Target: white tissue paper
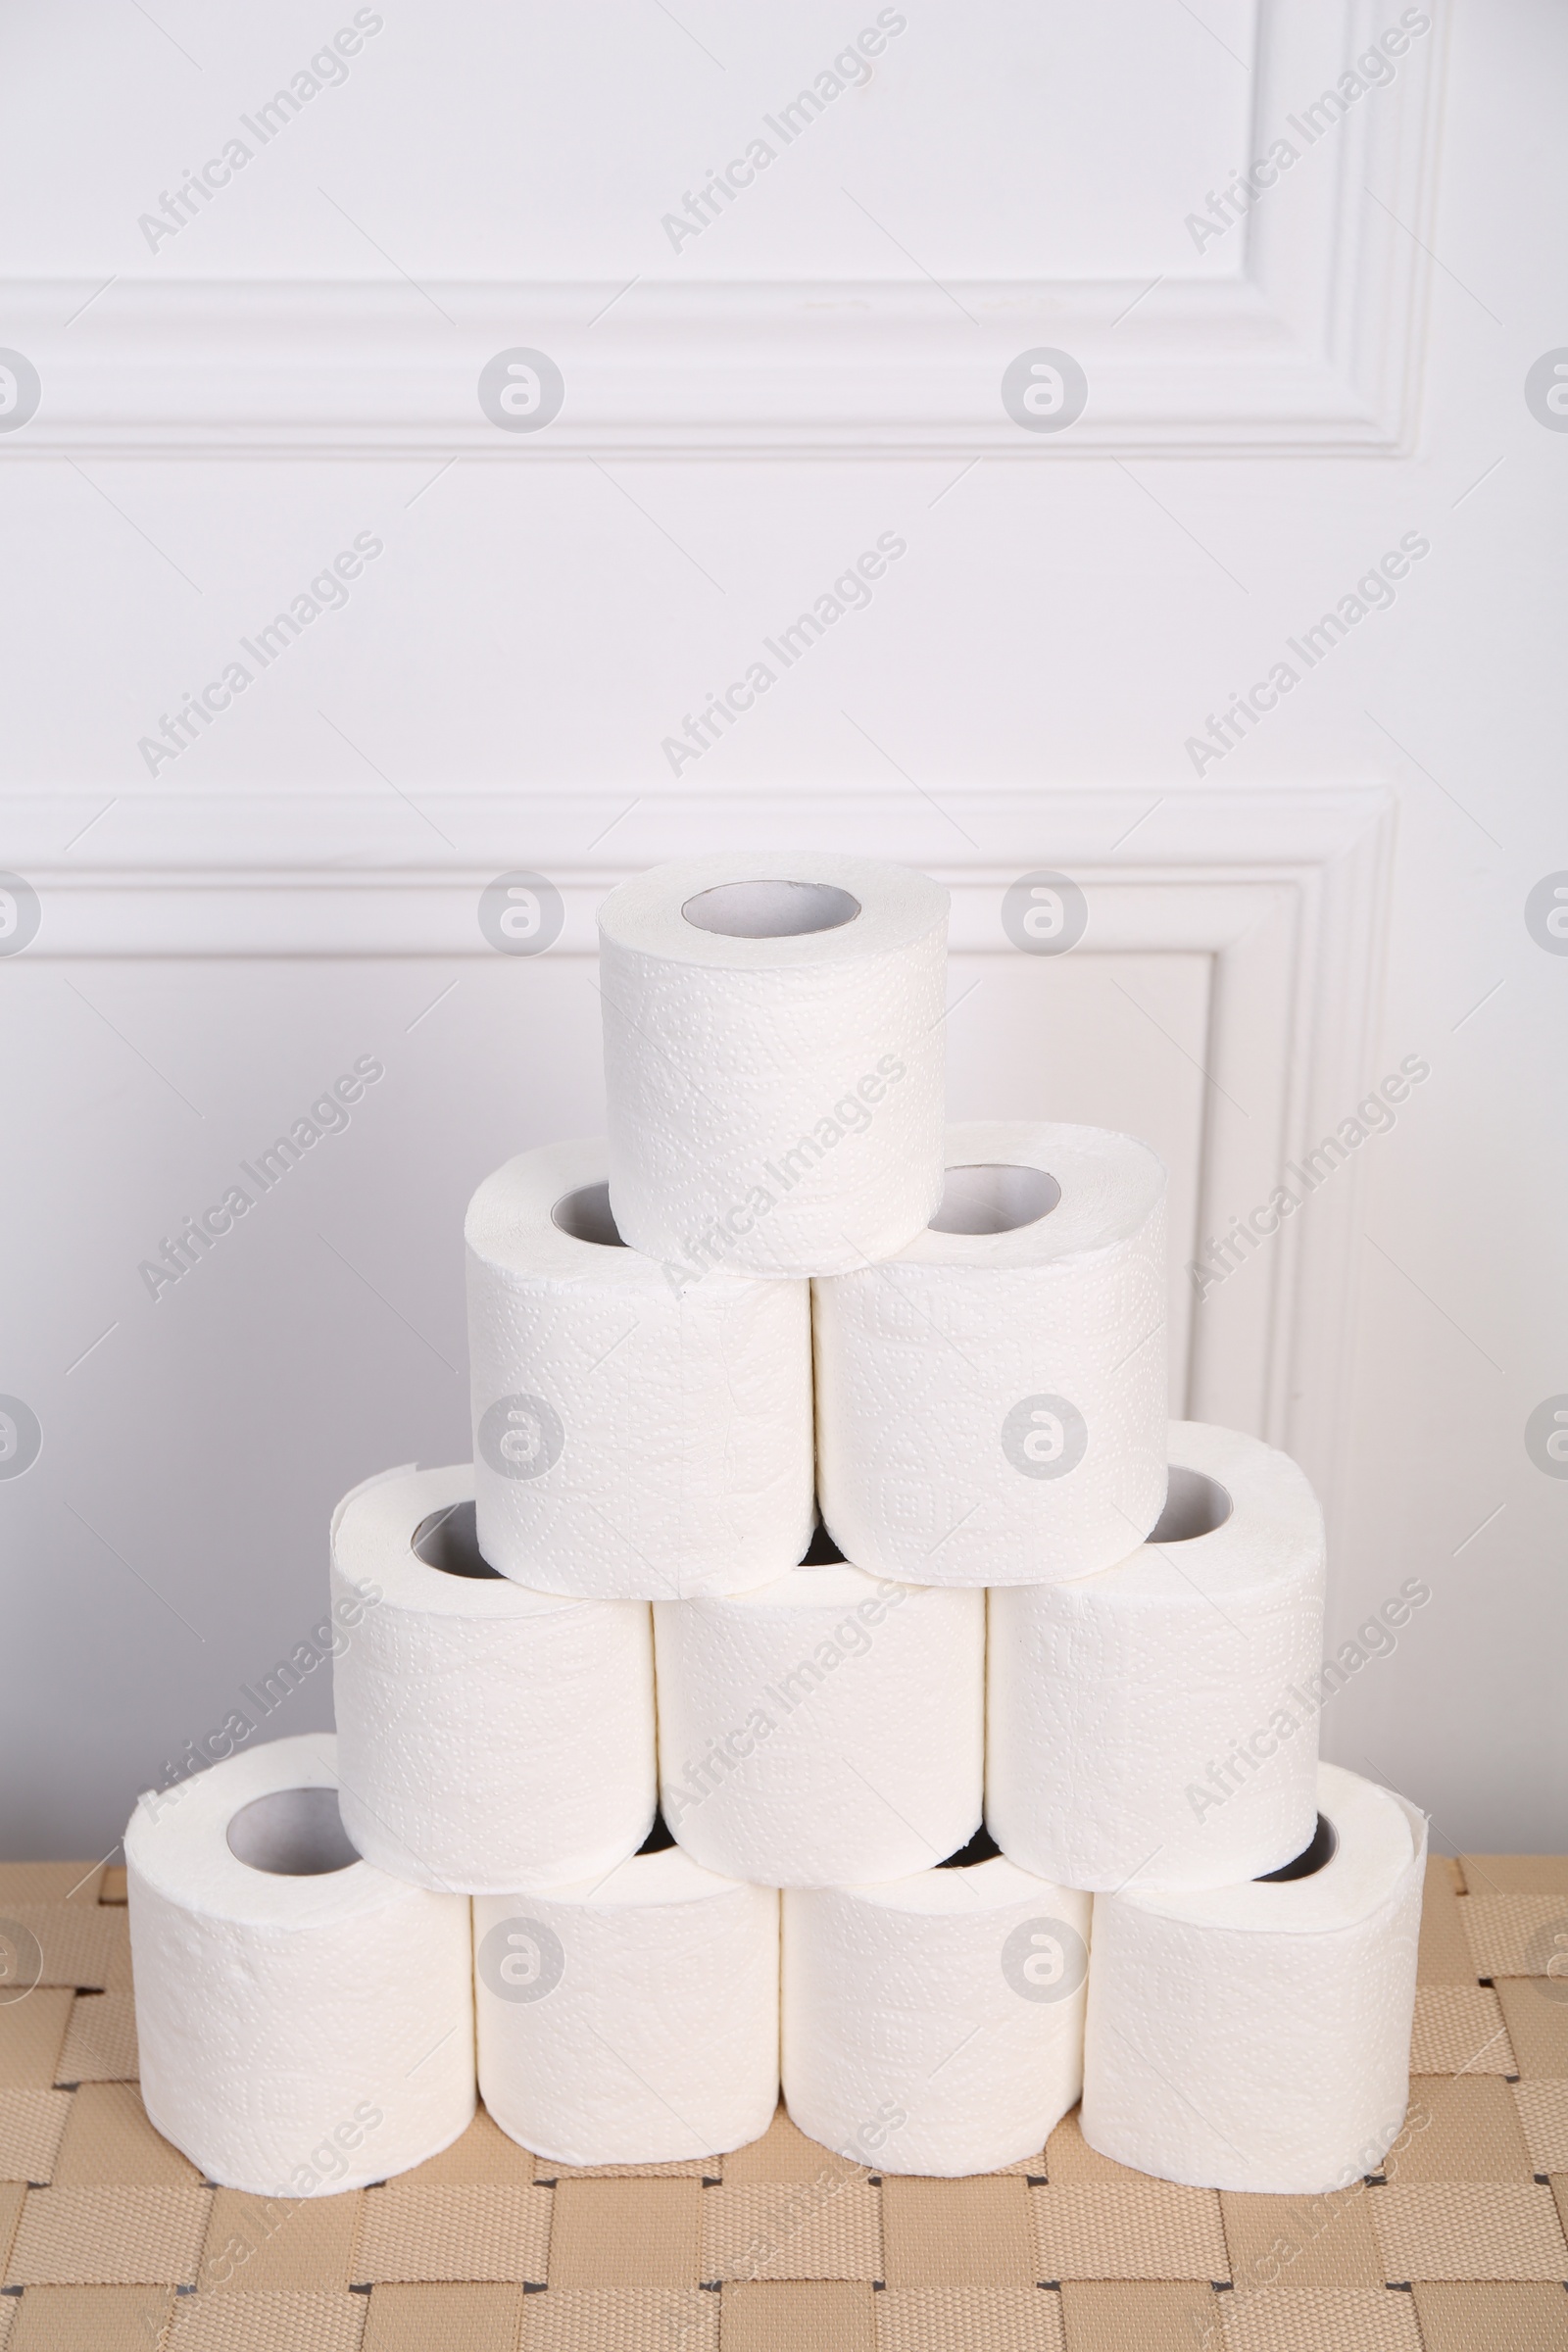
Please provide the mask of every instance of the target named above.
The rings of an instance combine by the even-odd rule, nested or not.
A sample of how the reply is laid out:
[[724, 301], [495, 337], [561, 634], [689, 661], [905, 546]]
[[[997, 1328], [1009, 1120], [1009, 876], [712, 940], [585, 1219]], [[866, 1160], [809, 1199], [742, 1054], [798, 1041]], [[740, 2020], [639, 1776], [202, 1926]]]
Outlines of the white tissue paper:
[[674, 1845], [633, 1856], [604, 1880], [541, 1894], [479, 1897], [474, 1918], [479, 2079], [486, 2107], [506, 2133], [549, 2160], [575, 2165], [662, 2163], [716, 2154], [760, 2136], [774, 2116], [778, 2093], [778, 1899], [777, 1891], [714, 1877]]
[[783, 2080], [786, 2104], [799, 2129], [839, 2153], [886, 2172], [948, 2176], [991, 2171], [1042, 2151], [1047, 2134], [1080, 2096], [1090, 1897], [1032, 1878], [1000, 1856], [967, 1865], [930, 1870], [888, 1885], [784, 1892]]
[[898, 1878], [930, 1866], [967, 1841], [980, 1822], [983, 1767], [984, 1594], [880, 1583], [839, 1558], [821, 1538], [803, 1563], [775, 1582], [738, 1595], [655, 1605], [662, 1814], [679, 1842], [709, 1869], [772, 1886], [810, 1886]]
[[1043, 1583], [1091, 1574], [1135, 1551], [1158, 1516], [1165, 1494], [1164, 1170], [1154, 1152], [1130, 1137], [1088, 1127], [995, 1121], [950, 1127], [944, 1199], [933, 1225], [888, 1262], [813, 1283], [819, 1502], [839, 1547], [867, 1572], [928, 1584], [990, 1586]]
[[601, 1874], [637, 1851], [655, 1816], [656, 1785], [651, 1611], [645, 1601], [572, 1599], [529, 1590], [488, 1569], [475, 1544], [471, 1470], [465, 1465], [429, 1471], [400, 1470], [356, 1489], [334, 1513], [331, 1544], [333, 1609], [345, 1642], [334, 1662], [342, 1824], [367, 1862], [423, 1886], [467, 1891], [508, 1891]]
[[1377, 2167], [1398, 2131], [1405, 2111], [1426, 1837], [1426, 1819], [1403, 1799], [1338, 1767], [1322, 1764], [1317, 1805], [1339, 1840], [1331, 1859], [1310, 1875], [1201, 1891], [1097, 1895], [1081, 2129], [1090, 2145], [1114, 2161], [1178, 2182], [1246, 2192], [1315, 2193], [1344, 2187]]
[[526, 1586], [588, 1597], [649, 1599], [735, 1590], [781, 1575], [804, 1551], [814, 1519], [808, 1291], [805, 1283], [760, 1282], [717, 1267], [700, 1281], [672, 1280], [658, 1262], [619, 1243], [607, 1200], [605, 1143], [593, 1140], [548, 1146], [513, 1159], [479, 1186], [466, 1217], [475, 1491], [479, 1546], [492, 1565]]
[[417, 1887], [357, 1860], [337, 1819], [333, 1735], [310, 1733], [243, 1751], [183, 1783], [140, 1797], [124, 1836], [141, 2093], [152, 2124], [215, 2182], [264, 2196], [321, 2196], [376, 2182], [435, 2155], [465, 2132], [475, 2111], [469, 1899]]
[[711, 1278], [711, 1267], [768, 1277], [802, 1277], [859, 1265], [896, 1251], [921, 1231], [941, 1193], [947, 893], [910, 870], [852, 857], [736, 852], [661, 866], [612, 891], [599, 909], [612, 1202], [624, 1238], [688, 1285]]
[[1148, 1544], [1121, 1564], [1071, 1582], [998, 1590], [990, 1600], [987, 1826], [1004, 1852], [1024, 1869], [1095, 1890], [1222, 1886], [1277, 1869], [1303, 1849], [1314, 1830], [1325, 1568], [1322, 1514], [1305, 1476], [1289, 1457], [1243, 1434], [1200, 1424], [1176, 1422], [1169, 1430], [1170, 1480], [1166, 1507]]

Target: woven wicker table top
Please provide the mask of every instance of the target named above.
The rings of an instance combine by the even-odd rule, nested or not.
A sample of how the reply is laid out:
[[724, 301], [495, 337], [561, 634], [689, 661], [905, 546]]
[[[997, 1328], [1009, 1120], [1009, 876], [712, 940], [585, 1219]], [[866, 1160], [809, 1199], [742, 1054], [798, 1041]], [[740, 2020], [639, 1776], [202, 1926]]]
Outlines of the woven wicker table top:
[[1181, 2188], [1123, 2170], [1090, 2152], [1069, 2117], [1039, 2155], [1001, 2174], [955, 2181], [879, 2177], [832, 2157], [780, 2117], [762, 2140], [710, 2163], [575, 2172], [532, 2158], [482, 2116], [457, 2145], [419, 2169], [367, 2191], [290, 2204], [214, 2188], [148, 2124], [138, 2095], [122, 1872], [72, 1864], [0, 1865], [0, 1914], [30, 1929], [46, 1958], [36, 1989], [0, 2007], [0, 2352], [1568, 2352], [1568, 1984], [1545, 1976], [1546, 1955], [1568, 1948], [1568, 1857], [1470, 1856], [1431, 1863], [1422, 1935], [1410, 2116], [1387, 2177], [1311, 2202]]

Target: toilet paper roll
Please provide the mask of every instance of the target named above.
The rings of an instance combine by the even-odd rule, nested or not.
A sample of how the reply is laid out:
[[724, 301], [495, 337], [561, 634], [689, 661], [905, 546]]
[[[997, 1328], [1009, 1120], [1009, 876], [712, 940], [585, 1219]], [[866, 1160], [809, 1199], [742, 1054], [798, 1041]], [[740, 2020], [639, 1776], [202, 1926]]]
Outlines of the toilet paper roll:
[[1132, 1138], [1090, 1127], [980, 1121], [948, 1129], [944, 1200], [929, 1228], [892, 1260], [813, 1284], [819, 1498], [823, 1517], [843, 1551], [868, 1572], [929, 1584], [1028, 1585], [1090, 1574], [1129, 1555], [1155, 1522], [1165, 1494], [1164, 1169], [1154, 1153]]
[[505, 1574], [537, 1589], [602, 1598], [666, 1597], [734, 1590], [775, 1578], [801, 1557], [814, 1519], [808, 1291], [804, 1283], [760, 1283], [718, 1267], [700, 1281], [672, 1281], [656, 1261], [621, 1244], [607, 1201], [605, 1144], [592, 1141], [552, 1145], [513, 1159], [479, 1186], [466, 1217], [477, 1538], [485, 1557]]
[[1315, 1823], [1318, 1709], [1311, 1686], [1321, 1669], [1325, 1552], [1321, 1512], [1304, 1475], [1289, 1457], [1245, 1435], [1198, 1423], [1170, 1425], [1167, 1505], [1149, 1542], [1127, 1560], [1082, 1580], [996, 1591], [990, 1603], [987, 1824], [1004, 1850], [1023, 1868], [1082, 1888], [1112, 1890], [1133, 1882], [1142, 1889], [1231, 1885], [1282, 1866], [1307, 1845]]
[[940, 1197], [947, 893], [921, 874], [855, 857], [737, 852], [663, 865], [612, 891], [599, 910], [612, 1201], [625, 1239], [691, 1284], [716, 1265], [768, 1278], [828, 1273], [887, 1256], [920, 1232]]
[[774, 2116], [778, 2093], [778, 1897], [775, 1891], [713, 1876], [671, 1843], [634, 1856], [603, 1881], [525, 1896], [483, 1896], [475, 1903], [475, 1962], [480, 2084], [487, 2109], [509, 2136], [553, 2161], [570, 2164], [653, 2163], [717, 2154], [760, 2136]]
[[651, 1614], [646, 1601], [571, 1600], [514, 1584], [486, 1564], [475, 1543], [471, 1470], [463, 1466], [422, 1472], [399, 1471], [355, 1490], [333, 1517], [331, 1574], [334, 1615], [347, 1632], [333, 1670], [342, 1817], [348, 1835], [368, 1863], [424, 1886], [468, 1891], [507, 1891], [603, 1874], [637, 1850], [655, 1817], [656, 1784]]
[[1090, 1898], [1033, 1878], [993, 1852], [983, 1834], [966, 1851], [992, 1857], [878, 1885], [784, 1893], [783, 2081], [788, 2112], [803, 2131], [839, 2153], [887, 2172], [949, 2176], [991, 2171], [1040, 2151], [1051, 2129], [1080, 2096]]
[[1299, 1863], [1269, 1879], [1207, 1891], [1102, 1893], [1096, 1896], [1082, 2124], [1088, 2144], [1115, 2161], [1179, 2182], [1248, 2192], [1313, 2193], [1340, 2188], [1378, 2167], [1405, 2112], [1426, 1832], [1425, 1818], [1402, 1798], [1327, 1763], [1318, 1772], [1319, 1833]]
[[789, 1575], [741, 1595], [655, 1604], [662, 1813], [681, 1844], [707, 1868], [767, 1885], [810, 1886], [898, 1878], [931, 1865], [968, 1839], [980, 1821], [983, 1767], [984, 1594], [877, 1582], [844, 1560], [823, 1537]]
[[241, 1752], [183, 1783], [140, 1797], [124, 1836], [141, 2093], [153, 2125], [217, 2183], [265, 2196], [323, 2196], [380, 2180], [435, 2154], [464, 2132], [475, 2110], [469, 1900], [416, 1887], [357, 1858], [338, 1818], [333, 1736], [311, 1733]]

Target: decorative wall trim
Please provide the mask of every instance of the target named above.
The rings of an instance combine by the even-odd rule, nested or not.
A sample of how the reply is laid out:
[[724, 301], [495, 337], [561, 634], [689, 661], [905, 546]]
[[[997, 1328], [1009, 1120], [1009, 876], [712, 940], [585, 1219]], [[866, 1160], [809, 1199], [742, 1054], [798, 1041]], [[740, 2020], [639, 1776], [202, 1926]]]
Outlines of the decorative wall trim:
[[[570, 284], [118, 280], [96, 295], [92, 283], [15, 281], [0, 286], [3, 341], [26, 353], [43, 378], [35, 418], [0, 445], [0, 458], [466, 458], [524, 464], [563, 458], [1059, 458], [1192, 455], [1384, 455], [1410, 447], [1424, 310], [1446, 0], [1432, 0], [1433, 29], [1412, 41], [1389, 83], [1371, 89], [1311, 142], [1287, 128], [1396, 18], [1383, 0], [1260, 0], [1251, 162], [1283, 134], [1301, 157], [1227, 235], [1238, 247], [1234, 278], [1139, 281], [807, 282]], [[1022, 349], [1067, 349], [1087, 371], [1091, 393], [1082, 418], [1058, 435], [1021, 429], [1002, 408], [1001, 373]], [[560, 416], [536, 434], [502, 431], [478, 408], [477, 372], [496, 352], [541, 348], [559, 364], [567, 387]]]
[[[924, 865], [953, 891], [956, 952], [1014, 955], [999, 919], [1003, 891], [1023, 871], [1068, 870], [1089, 898], [1090, 927], [1075, 955], [1202, 953], [1212, 959], [1198, 1241], [1268, 1199], [1284, 1168], [1347, 1117], [1374, 1080], [1382, 923], [1395, 804], [1380, 787], [1254, 788], [1157, 794], [1122, 789], [964, 792], [950, 820], [911, 810], [907, 797], [825, 792], [632, 798], [441, 794], [424, 802], [454, 846], [397, 863], [386, 858], [387, 804], [368, 795], [138, 795], [68, 854], [60, 847], [104, 805], [101, 795], [41, 796], [13, 805], [5, 858], [38, 890], [43, 917], [24, 963], [103, 957], [467, 957], [493, 955], [477, 924], [478, 893], [501, 871], [546, 873], [563, 893], [566, 923], [551, 956], [595, 953], [594, 907], [610, 886], [652, 861], [693, 850], [816, 840]], [[1188, 1411], [1255, 1431], [1296, 1453], [1331, 1496], [1338, 1469], [1348, 1367], [1359, 1162], [1349, 1161], [1246, 1268], [1195, 1304]]]

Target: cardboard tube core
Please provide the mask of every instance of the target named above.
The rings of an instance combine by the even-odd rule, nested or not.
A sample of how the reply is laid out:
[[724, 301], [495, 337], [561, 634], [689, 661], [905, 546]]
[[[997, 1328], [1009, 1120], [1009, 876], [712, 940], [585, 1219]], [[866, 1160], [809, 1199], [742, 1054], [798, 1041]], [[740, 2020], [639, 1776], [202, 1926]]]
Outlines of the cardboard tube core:
[[1234, 1507], [1230, 1494], [1218, 1481], [1204, 1473], [1173, 1464], [1169, 1469], [1165, 1504], [1146, 1542], [1152, 1544], [1175, 1544], [1211, 1533], [1228, 1522]]
[[552, 1222], [562, 1231], [578, 1241], [602, 1247], [624, 1248], [625, 1244], [616, 1226], [610, 1202], [608, 1181], [579, 1188], [562, 1197], [551, 1210]]
[[1293, 1882], [1313, 1876], [1327, 1865], [1338, 1849], [1339, 1838], [1332, 1822], [1319, 1812], [1313, 1837], [1305, 1848], [1291, 1861], [1273, 1872], [1261, 1875], [1257, 1883], [1269, 1884]]
[[412, 1550], [423, 1563], [446, 1574], [475, 1579], [500, 1579], [501, 1575], [480, 1553], [476, 1533], [476, 1510], [473, 1498], [467, 1498], [422, 1519], [412, 1537]]
[[237, 1859], [252, 1868], [273, 1875], [305, 1877], [335, 1873], [361, 1860], [341, 1822], [337, 1790], [323, 1787], [303, 1787], [267, 1793], [240, 1808], [228, 1823], [227, 1843]]
[[941, 1203], [929, 1222], [929, 1230], [951, 1234], [977, 1235], [1003, 1234], [1037, 1222], [1057, 1206], [1061, 1197], [1058, 1182], [1045, 1170], [1024, 1164], [987, 1163], [948, 1167]]
[[684, 919], [698, 929], [721, 936], [758, 939], [801, 936], [840, 928], [861, 912], [859, 901], [837, 885], [787, 880], [759, 880], [720, 884], [694, 896], [681, 906]]

